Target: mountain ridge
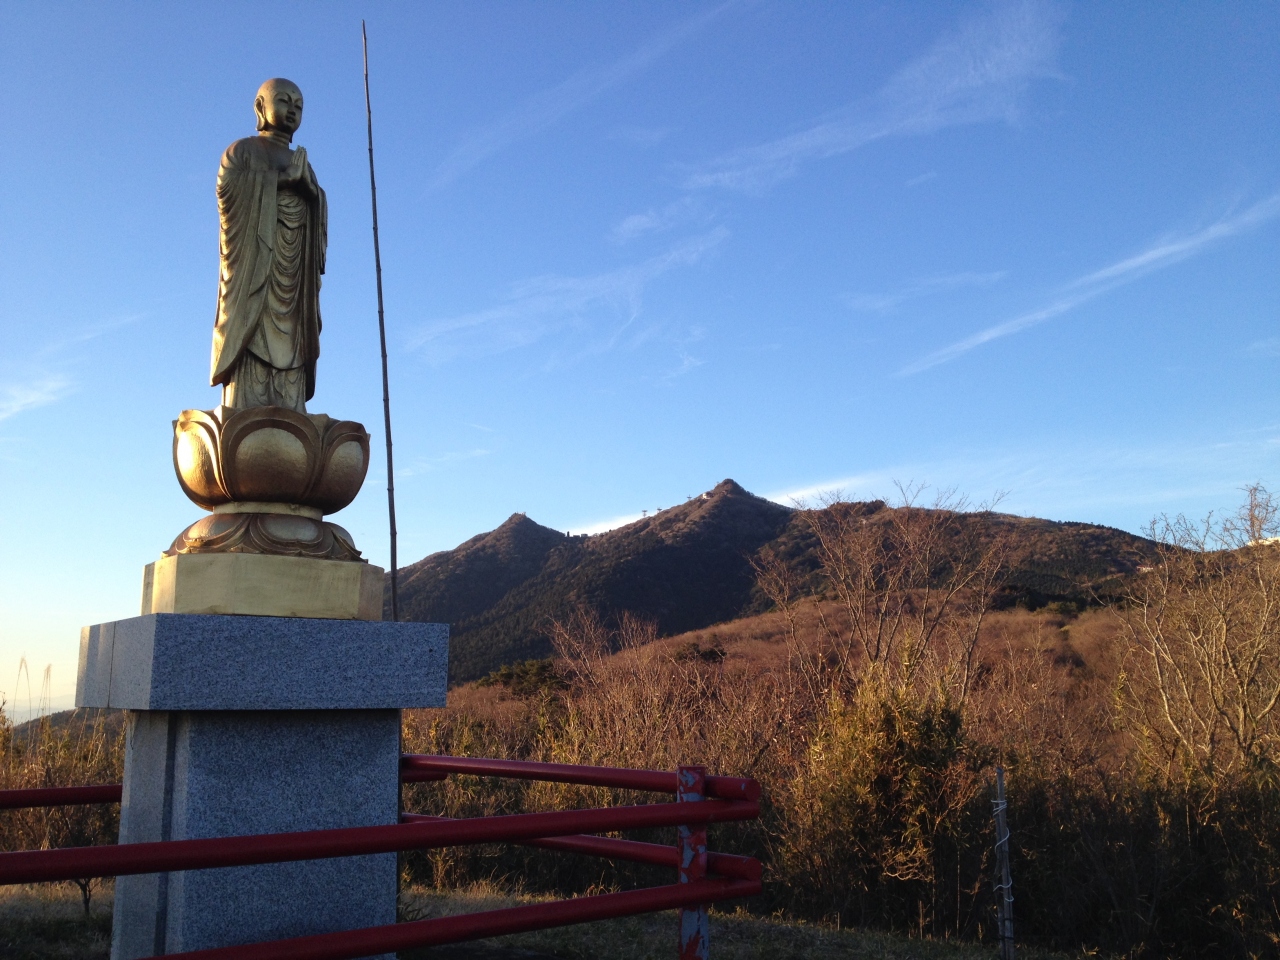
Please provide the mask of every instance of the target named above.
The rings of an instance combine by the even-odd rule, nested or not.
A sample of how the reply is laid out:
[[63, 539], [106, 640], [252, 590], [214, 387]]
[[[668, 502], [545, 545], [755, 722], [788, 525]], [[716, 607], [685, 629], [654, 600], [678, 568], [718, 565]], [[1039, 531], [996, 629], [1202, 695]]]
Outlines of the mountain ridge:
[[[449, 550], [434, 553], [399, 570], [400, 607], [403, 619], [451, 623], [450, 679], [453, 684], [475, 679], [505, 664], [549, 654], [547, 627], [552, 619], [562, 619], [579, 606], [591, 607], [607, 619], [627, 611], [656, 621], [660, 635], [676, 635], [765, 610], [769, 604], [756, 587], [750, 559], [769, 545], [816, 591], [815, 541], [795, 509], [760, 498], [729, 478], [707, 492], [678, 505], [601, 534], [571, 535], [544, 527], [521, 513]], [[1012, 538], [1010, 600], [1031, 604], [1064, 599], [1079, 600], [1135, 571], [1150, 554], [1150, 541], [1122, 531], [1087, 523], [1052, 521], [993, 513], [961, 514], [962, 522], [983, 524], [981, 533], [1005, 532]], [[864, 504], [869, 515], [892, 509], [879, 500]]]

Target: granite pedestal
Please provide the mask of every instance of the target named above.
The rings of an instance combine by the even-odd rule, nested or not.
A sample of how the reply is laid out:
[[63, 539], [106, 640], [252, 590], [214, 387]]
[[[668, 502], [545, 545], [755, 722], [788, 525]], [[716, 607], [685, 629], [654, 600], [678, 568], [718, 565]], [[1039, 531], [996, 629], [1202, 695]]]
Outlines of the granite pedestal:
[[[397, 822], [401, 708], [444, 706], [448, 629], [446, 625], [273, 617], [154, 614], [83, 629], [76, 705], [129, 710], [120, 843], [242, 835], [387, 824]], [[112, 960], [233, 945], [391, 923], [396, 919], [396, 855], [378, 855], [122, 877], [117, 880]]]

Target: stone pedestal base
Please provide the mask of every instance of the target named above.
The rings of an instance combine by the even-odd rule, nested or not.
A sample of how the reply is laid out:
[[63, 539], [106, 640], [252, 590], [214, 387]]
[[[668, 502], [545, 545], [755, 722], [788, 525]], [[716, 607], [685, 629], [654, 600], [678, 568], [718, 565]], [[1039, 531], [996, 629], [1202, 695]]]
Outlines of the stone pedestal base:
[[[120, 843], [249, 835], [395, 823], [398, 817], [400, 708], [445, 706], [448, 626], [436, 624], [160, 613], [83, 629], [76, 706], [122, 708], [129, 711]], [[396, 902], [396, 855], [379, 855], [120, 877], [116, 885], [112, 960], [121, 960], [394, 923]]]
[[[130, 711], [120, 832], [120, 843], [186, 839], [392, 824], [397, 822], [400, 716], [399, 711]], [[122, 960], [395, 923], [398, 861], [394, 853], [355, 857], [121, 877], [116, 882], [112, 960]]]
[[369, 563], [243, 553], [191, 553], [164, 557], [144, 568], [141, 613], [226, 614], [333, 619], [382, 620], [384, 570]]
[[270, 617], [155, 614], [82, 628], [76, 703], [77, 707], [110, 707], [134, 710], [259, 710], [392, 709], [445, 706], [448, 625], [440, 624], [352, 621]]

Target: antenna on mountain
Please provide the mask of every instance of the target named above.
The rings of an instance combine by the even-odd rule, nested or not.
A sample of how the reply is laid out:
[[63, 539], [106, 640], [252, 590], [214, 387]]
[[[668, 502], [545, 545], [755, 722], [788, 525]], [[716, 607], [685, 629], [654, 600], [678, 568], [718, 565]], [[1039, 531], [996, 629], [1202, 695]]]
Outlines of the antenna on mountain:
[[387, 474], [392, 620], [399, 621], [397, 570], [397, 536], [395, 511], [393, 456], [389, 390], [389, 382], [379, 238], [370, 91], [369, 84], [367, 34], [364, 20], [362, 20], [362, 35], [369, 163], [372, 210], [372, 220], [381, 358]]

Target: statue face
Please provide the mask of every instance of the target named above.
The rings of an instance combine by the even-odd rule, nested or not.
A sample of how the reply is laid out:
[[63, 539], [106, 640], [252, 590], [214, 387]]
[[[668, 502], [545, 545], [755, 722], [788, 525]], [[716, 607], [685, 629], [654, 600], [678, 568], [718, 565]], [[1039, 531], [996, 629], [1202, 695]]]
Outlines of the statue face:
[[283, 79], [272, 79], [263, 84], [259, 91], [255, 104], [255, 110], [259, 118], [259, 129], [270, 129], [279, 130], [290, 136], [297, 131], [301, 123], [303, 108], [303, 97], [299, 88], [291, 82]]

